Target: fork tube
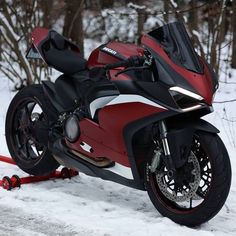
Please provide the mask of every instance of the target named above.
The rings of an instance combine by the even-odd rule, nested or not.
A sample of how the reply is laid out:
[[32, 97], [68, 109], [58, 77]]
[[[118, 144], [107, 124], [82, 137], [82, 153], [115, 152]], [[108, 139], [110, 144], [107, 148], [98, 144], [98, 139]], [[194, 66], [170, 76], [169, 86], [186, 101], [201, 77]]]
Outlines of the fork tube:
[[165, 156], [170, 155], [170, 153], [167, 137], [167, 131], [165, 121], [161, 121], [160, 124], [160, 130], [161, 138], [164, 150], [164, 152]]
[[164, 120], [162, 121], [160, 121], [159, 125], [160, 133], [160, 137], [162, 141], [165, 157], [166, 162], [168, 170], [174, 171], [175, 170], [174, 163], [173, 163], [169, 147], [167, 136], [168, 132], [167, 131], [166, 125]]

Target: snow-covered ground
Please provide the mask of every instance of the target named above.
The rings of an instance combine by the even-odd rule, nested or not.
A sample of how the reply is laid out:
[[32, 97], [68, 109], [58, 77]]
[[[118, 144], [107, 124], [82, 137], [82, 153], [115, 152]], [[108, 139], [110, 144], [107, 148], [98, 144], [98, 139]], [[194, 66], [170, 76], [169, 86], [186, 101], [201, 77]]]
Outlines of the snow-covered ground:
[[[0, 219], [1, 223], [0, 228], [0, 235], [20, 235], [24, 236], [61, 235], [81, 235], [85, 236], [90, 235], [116, 236], [132, 235], [136, 236], [153, 235], [197, 235], [236, 235], [236, 226], [235, 222], [236, 214], [236, 182], [234, 178], [236, 163], [235, 157], [236, 145], [236, 101], [235, 103], [215, 104], [215, 112], [205, 118], [221, 130], [220, 135], [225, 143], [230, 155], [233, 171], [233, 175], [231, 191], [225, 205], [216, 217], [210, 221], [195, 229], [191, 229], [174, 223], [170, 220], [161, 216], [156, 210], [150, 201], [146, 193], [141, 191], [131, 189], [118, 184], [90, 177], [82, 174], [70, 180], [57, 180], [25, 185], [18, 189], [7, 191], [0, 188]], [[9, 91], [10, 85], [6, 79], [1, 78], [0, 89], [0, 154], [9, 155], [5, 142], [4, 131], [5, 116], [8, 105], [13, 95]], [[220, 84], [220, 89], [216, 97], [216, 101], [226, 100], [236, 98], [236, 85], [228, 85]], [[0, 163], [0, 178], [6, 175], [18, 174], [20, 177], [26, 175], [16, 167], [8, 164]]]

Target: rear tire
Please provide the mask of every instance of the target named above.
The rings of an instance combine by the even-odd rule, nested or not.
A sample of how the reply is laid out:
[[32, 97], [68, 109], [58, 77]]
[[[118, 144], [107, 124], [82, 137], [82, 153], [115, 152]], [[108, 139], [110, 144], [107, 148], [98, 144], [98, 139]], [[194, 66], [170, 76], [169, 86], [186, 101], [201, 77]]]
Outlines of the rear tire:
[[31, 85], [24, 88], [16, 94], [11, 102], [7, 112], [5, 128], [6, 139], [9, 151], [13, 159], [20, 168], [24, 171], [31, 175], [46, 175], [56, 170], [59, 166], [58, 162], [54, 158], [51, 153], [48, 149], [48, 147], [38, 142], [32, 134], [30, 129], [37, 120], [44, 122], [47, 126], [53, 119], [56, 120], [56, 112], [46, 98], [44, 94], [43, 89], [41, 85]]
[[[223, 206], [227, 198], [230, 189], [231, 181], [231, 167], [229, 157], [226, 149], [223, 143], [217, 134], [213, 134], [204, 132], [197, 132], [195, 138], [197, 135], [200, 145], [195, 153], [200, 165], [203, 157], [199, 155], [201, 147], [207, 156], [207, 160], [201, 169], [201, 178], [203, 178], [203, 169], [205, 170], [210, 167], [210, 171], [207, 172], [211, 174], [205, 179], [211, 183], [204, 190], [200, 188], [200, 181], [197, 194], [191, 200], [191, 208], [180, 207], [179, 203], [169, 199], [161, 191], [157, 182], [156, 173], [150, 173], [148, 170], [147, 177], [147, 183], [146, 181], [148, 195], [156, 208], [162, 215], [167, 217], [177, 223], [191, 227], [199, 225], [213, 218], [220, 210]], [[196, 197], [202, 196], [202, 201], [196, 206], [192, 208], [192, 203], [193, 199], [196, 200]], [[205, 164], [209, 162], [211, 164]]]

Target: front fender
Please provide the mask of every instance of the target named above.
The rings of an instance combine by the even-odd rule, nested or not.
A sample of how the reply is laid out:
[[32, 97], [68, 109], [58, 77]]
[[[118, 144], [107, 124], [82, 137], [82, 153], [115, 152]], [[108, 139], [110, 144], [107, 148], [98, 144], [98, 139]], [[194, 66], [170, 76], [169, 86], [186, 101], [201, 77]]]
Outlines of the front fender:
[[212, 133], [219, 133], [219, 130], [213, 126], [213, 125], [206, 121], [201, 119], [197, 119], [199, 120], [185, 121], [179, 128], [178, 126], [173, 129], [170, 129], [168, 132], [167, 137], [171, 155], [176, 168], [180, 167], [185, 163], [191, 149], [193, 136], [196, 131], [202, 131]]
[[208, 122], [204, 120], [200, 119], [199, 120], [192, 122], [191, 126], [195, 129], [193, 130], [198, 130], [207, 132], [212, 133], [219, 133], [220, 131], [214, 126]]

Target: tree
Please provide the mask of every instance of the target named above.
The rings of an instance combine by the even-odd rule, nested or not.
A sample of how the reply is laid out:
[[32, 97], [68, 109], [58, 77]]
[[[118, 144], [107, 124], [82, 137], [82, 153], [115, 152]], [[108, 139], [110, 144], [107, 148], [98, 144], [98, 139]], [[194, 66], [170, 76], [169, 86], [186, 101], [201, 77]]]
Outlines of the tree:
[[[28, 61], [25, 56], [27, 50], [31, 44], [30, 36], [34, 28], [38, 26], [51, 26], [51, 24], [44, 25], [46, 21], [46, 18], [49, 22], [53, 22], [46, 16], [49, 11], [49, 4], [46, 11], [44, 12], [45, 7], [41, 7], [45, 1], [41, 2], [38, 0], [31, 1], [31, 0], [14, 1], [4, 0], [0, 0], [0, 22], [1, 42], [0, 46], [1, 50], [0, 71], [14, 83], [16, 89], [20, 89], [22, 86], [38, 82], [42, 79], [49, 79], [49, 72], [48, 68], [44, 65], [42, 61], [35, 61], [37, 60]], [[50, 12], [52, 13], [52, 8]]]
[[65, 17], [63, 31], [63, 35], [69, 38], [75, 43], [79, 45], [80, 50], [83, 55], [84, 52], [84, 47], [83, 43], [84, 39], [83, 24], [83, 14], [84, 0], [65, 0]]
[[189, 6], [190, 4], [191, 9], [189, 13], [188, 22], [189, 29], [192, 31], [192, 30], [196, 30], [197, 32], [198, 28], [198, 12], [196, 8], [197, 6], [197, 0], [191, 0]]
[[143, 31], [144, 24], [146, 20], [146, 13], [145, 9], [146, 7], [144, 5], [145, 1], [143, 0], [138, 0], [137, 3], [139, 6], [140, 4], [140, 8], [137, 8], [138, 19], [137, 20], [137, 36], [139, 39], [140, 35], [142, 35]]
[[233, 47], [232, 52], [233, 50], [232, 57], [232, 68], [235, 68], [236, 70], [236, 0], [233, 0], [232, 7], [233, 7], [232, 22], [233, 38]]
[[163, 17], [165, 22], [168, 22], [169, 20], [169, 13], [168, 15], [169, 9], [169, 0], [164, 0], [164, 10]]

